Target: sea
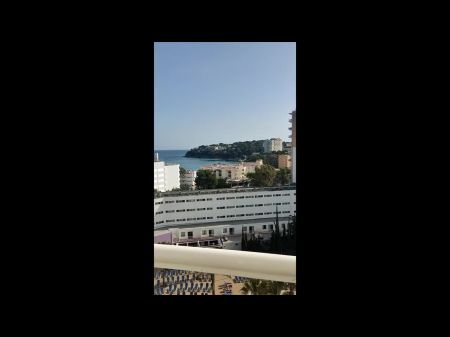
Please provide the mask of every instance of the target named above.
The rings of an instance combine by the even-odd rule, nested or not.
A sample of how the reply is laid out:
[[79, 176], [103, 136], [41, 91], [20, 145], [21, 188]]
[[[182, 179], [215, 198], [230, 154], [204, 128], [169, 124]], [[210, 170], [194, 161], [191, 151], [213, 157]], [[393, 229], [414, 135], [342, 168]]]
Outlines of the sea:
[[169, 164], [178, 164], [187, 170], [197, 170], [204, 166], [209, 165], [215, 163], [225, 163], [230, 164], [237, 163], [234, 161], [230, 161], [219, 159], [192, 158], [188, 158], [183, 156], [186, 154], [187, 150], [155, 150], [155, 153], [158, 153], [159, 159], [161, 161], [163, 161]]

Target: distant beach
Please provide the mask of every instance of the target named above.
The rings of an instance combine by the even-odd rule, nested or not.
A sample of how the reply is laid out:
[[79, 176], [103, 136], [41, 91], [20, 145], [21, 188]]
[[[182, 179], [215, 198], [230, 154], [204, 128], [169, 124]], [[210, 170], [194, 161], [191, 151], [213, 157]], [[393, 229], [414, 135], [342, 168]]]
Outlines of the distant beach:
[[204, 166], [209, 165], [215, 163], [237, 163], [234, 161], [228, 161], [221, 159], [192, 158], [188, 158], [183, 156], [186, 154], [187, 150], [155, 150], [154, 153], [158, 152], [159, 160], [171, 164], [178, 164], [187, 170], [197, 170]]

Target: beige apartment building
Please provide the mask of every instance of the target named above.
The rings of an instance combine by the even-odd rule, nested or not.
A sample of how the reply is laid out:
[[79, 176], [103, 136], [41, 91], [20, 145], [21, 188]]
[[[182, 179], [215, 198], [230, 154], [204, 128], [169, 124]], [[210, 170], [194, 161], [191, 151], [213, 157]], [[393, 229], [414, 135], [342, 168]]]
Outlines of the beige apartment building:
[[283, 155], [278, 155], [278, 168], [286, 168], [291, 169], [292, 165], [292, 160], [290, 155], [282, 154]]
[[260, 167], [263, 163], [262, 159], [255, 162], [241, 162], [238, 164], [214, 164], [205, 166], [200, 169], [205, 170], [209, 170], [215, 172], [217, 178], [221, 178], [232, 181], [240, 181], [246, 178], [247, 173], [255, 173], [255, 168]]

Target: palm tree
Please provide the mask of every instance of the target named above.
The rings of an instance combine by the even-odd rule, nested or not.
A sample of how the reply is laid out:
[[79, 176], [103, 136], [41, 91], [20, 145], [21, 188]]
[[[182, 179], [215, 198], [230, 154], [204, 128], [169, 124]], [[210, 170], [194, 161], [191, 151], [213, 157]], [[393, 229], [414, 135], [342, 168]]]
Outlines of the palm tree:
[[267, 286], [265, 281], [254, 279], [250, 279], [245, 282], [243, 287], [240, 291], [245, 295], [266, 295], [267, 293]]
[[287, 290], [285, 289], [289, 286], [286, 283], [282, 282], [272, 281], [268, 281], [266, 285], [267, 293], [271, 295], [280, 295], [283, 290]]

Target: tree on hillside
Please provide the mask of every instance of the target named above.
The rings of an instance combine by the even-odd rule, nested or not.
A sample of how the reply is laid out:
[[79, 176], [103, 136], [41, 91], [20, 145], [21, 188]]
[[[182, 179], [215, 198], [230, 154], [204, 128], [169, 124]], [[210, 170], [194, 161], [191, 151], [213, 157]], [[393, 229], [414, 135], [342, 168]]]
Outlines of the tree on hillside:
[[186, 172], [186, 168], [185, 170], [184, 168], [180, 166], [180, 167], [179, 171], [181, 176], [185, 175], [187, 171]]
[[217, 180], [216, 176], [212, 171], [206, 170], [198, 170], [197, 172], [197, 176], [195, 180], [196, 185], [198, 190], [199, 189], [215, 189], [217, 185]]

